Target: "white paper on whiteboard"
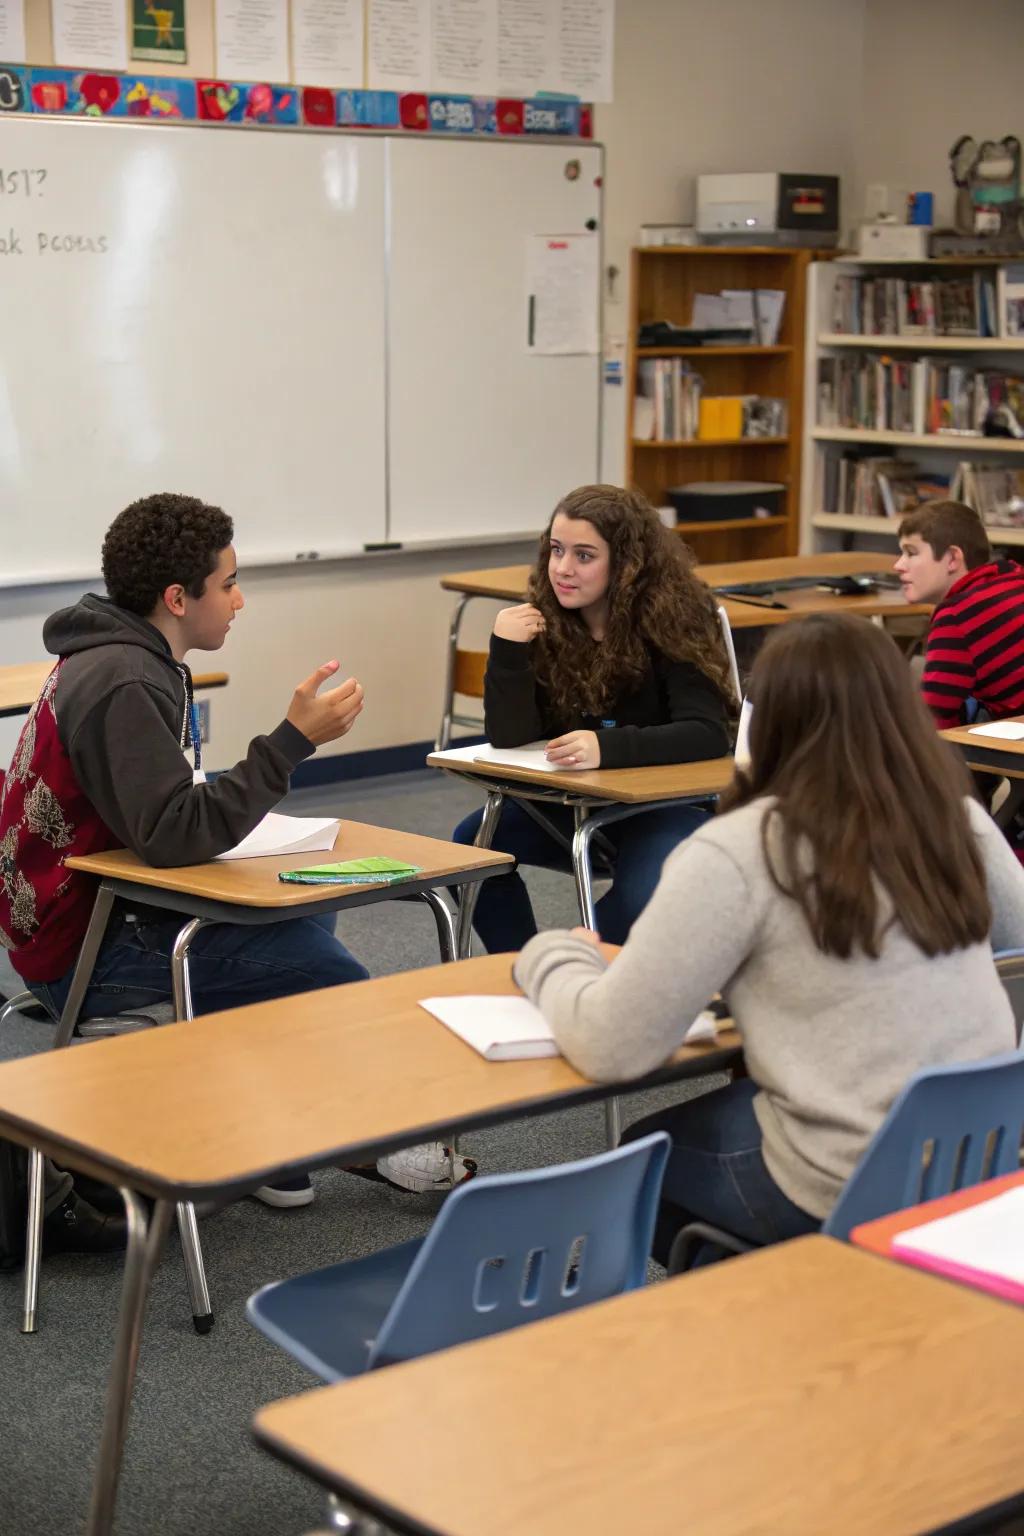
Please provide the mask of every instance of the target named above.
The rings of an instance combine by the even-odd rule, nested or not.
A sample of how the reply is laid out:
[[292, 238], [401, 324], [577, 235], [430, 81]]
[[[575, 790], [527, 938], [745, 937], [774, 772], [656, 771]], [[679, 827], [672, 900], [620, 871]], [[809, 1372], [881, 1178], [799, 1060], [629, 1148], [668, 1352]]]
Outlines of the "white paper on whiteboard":
[[487, 95], [496, 92], [498, 81], [498, 11], [495, 0], [433, 0], [431, 33], [432, 41], [431, 89], [436, 91]]
[[127, 53], [126, 8], [120, 0], [53, 0], [52, 13], [54, 62], [58, 65], [92, 69], [126, 70], [128, 61]]
[[288, 8], [275, 0], [217, 0], [215, 15], [216, 33], [217, 71], [221, 78], [287, 83], [290, 79], [288, 36]]
[[561, 0], [560, 33], [559, 91], [578, 95], [583, 101], [612, 101], [612, 71], [614, 28], [614, 0]]
[[431, 0], [369, 0], [367, 15], [369, 88], [404, 91], [422, 90], [430, 75], [431, 57]]
[[0, 59], [9, 63], [19, 63], [26, 62], [24, 11], [24, 0], [0, 0]]
[[293, 78], [297, 84], [333, 88], [362, 88], [364, 76], [364, 9], [362, 0], [292, 0]]
[[528, 237], [526, 271], [526, 343], [528, 352], [538, 355], [598, 354], [599, 346], [598, 303], [599, 281], [599, 242], [596, 235], [536, 235]]

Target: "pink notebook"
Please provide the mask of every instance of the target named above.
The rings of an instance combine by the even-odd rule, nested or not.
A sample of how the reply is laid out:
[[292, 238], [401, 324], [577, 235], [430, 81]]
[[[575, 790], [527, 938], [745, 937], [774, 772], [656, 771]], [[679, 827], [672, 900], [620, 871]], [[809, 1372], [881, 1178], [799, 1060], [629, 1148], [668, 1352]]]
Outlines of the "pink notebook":
[[979, 1204], [904, 1231], [892, 1239], [892, 1253], [902, 1260], [1024, 1305], [1024, 1186], [1018, 1186]]

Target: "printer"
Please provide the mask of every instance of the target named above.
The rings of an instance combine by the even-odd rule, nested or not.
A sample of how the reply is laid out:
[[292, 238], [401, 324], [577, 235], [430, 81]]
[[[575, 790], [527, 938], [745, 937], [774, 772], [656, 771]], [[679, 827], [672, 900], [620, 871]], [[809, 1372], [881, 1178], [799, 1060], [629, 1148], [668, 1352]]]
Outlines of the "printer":
[[696, 228], [699, 238], [708, 243], [767, 245], [831, 248], [838, 244], [839, 218], [839, 177], [831, 175], [762, 172], [737, 174], [709, 174], [697, 176]]

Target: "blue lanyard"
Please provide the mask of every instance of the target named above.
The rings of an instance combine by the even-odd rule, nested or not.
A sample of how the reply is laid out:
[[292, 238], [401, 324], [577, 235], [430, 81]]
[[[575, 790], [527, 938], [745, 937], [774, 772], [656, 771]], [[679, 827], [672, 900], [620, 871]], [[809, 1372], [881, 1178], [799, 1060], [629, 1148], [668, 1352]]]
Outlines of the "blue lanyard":
[[198, 709], [194, 699], [189, 698], [189, 713], [190, 743], [193, 749], [194, 757], [194, 766], [197, 770], [202, 768], [202, 754], [201, 735]]

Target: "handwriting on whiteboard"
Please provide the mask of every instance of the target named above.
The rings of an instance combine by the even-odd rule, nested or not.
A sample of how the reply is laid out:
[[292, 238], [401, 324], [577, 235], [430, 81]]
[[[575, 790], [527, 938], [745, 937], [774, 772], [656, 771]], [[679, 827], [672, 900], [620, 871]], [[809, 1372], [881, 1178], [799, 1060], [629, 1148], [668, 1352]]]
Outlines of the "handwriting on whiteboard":
[[44, 195], [42, 189], [48, 174], [45, 168], [7, 170], [0, 167], [0, 195], [11, 196], [40, 197]]
[[0, 257], [18, 257], [34, 254], [42, 256], [83, 254], [102, 255], [107, 253], [109, 245], [107, 235], [86, 235], [56, 231], [46, 232], [36, 232], [34, 242], [31, 235], [26, 236], [9, 226], [5, 229], [0, 228]]

